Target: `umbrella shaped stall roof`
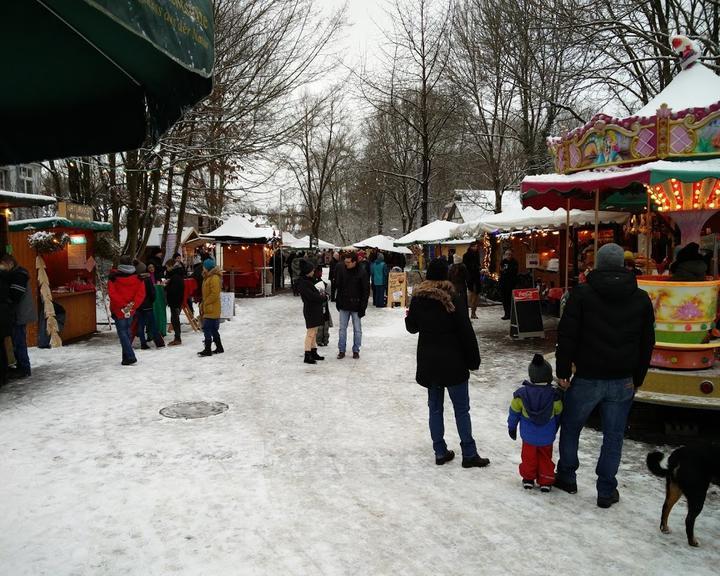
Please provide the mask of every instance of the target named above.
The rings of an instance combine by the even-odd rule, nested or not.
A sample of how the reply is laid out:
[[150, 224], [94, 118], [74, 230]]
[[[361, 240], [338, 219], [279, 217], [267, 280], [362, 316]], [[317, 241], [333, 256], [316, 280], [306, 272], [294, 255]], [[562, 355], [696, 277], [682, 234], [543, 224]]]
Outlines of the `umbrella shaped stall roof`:
[[[555, 211], [545, 208], [537, 210], [529, 208], [524, 210], [519, 214], [515, 212], [494, 214], [473, 222], [460, 225], [453, 235], [457, 237], [475, 237], [485, 232], [507, 232], [532, 229], [553, 228], [559, 229], [565, 227], [567, 223], [567, 212], [563, 209]], [[570, 226], [583, 226], [595, 223], [595, 211], [570, 210]], [[623, 224], [629, 219], [630, 213], [601, 211], [598, 214], [598, 221], [602, 223], [612, 223]]]
[[242, 216], [236, 215], [231, 217], [223, 224], [214, 231], [201, 235], [201, 238], [206, 238], [213, 241], [229, 243], [265, 243], [276, 236], [272, 228], [262, 227], [257, 227], [251, 222]]
[[99, 154], [137, 148], [160, 137], [190, 106], [211, 92], [214, 55], [214, 26], [211, 0], [172, 2], [125, 0], [27, 0], [0, 3], [0, 21], [4, 24], [0, 42], [0, 53], [6, 55], [3, 61], [3, 81], [8, 88], [0, 91], [0, 165], [17, 164], [50, 158]]
[[352, 245], [355, 248], [372, 248], [384, 251], [405, 254], [410, 254], [412, 253], [408, 248], [400, 247], [394, 245], [395, 240], [392, 237], [383, 235], [375, 235]]
[[443, 220], [436, 220], [413, 231], [394, 241], [396, 246], [404, 246], [418, 244], [438, 243], [452, 237], [459, 224]]

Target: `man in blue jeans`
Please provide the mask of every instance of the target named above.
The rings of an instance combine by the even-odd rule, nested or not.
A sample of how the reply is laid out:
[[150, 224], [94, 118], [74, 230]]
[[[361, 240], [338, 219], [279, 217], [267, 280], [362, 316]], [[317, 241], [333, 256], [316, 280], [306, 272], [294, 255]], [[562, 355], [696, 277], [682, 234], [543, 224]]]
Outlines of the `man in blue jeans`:
[[4, 274], [9, 287], [10, 313], [12, 324], [12, 339], [16, 364], [16, 368], [8, 373], [10, 378], [24, 378], [31, 375], [31, 366], [27, 346], [27, 339], [26, 326], [36, 320], [32, 294], [29, 283], [29, 274], [26, 269], [19, 265], [13, 256], [9, 254], [3, 254], [0, 260], [0, 273]]
[[359, 359], [362, 336], [361, 318], [365, 315], [369, 297], [369, 279], [363, 267], [358, 266], [358, 259], [356, 253], [347, 253], [343, 259], [343, 263], [336, 266], [335, 279], [337, 284], [336, 303], [339, 314], [338, 359], [344, 359], [346, 351], [347, 329], [350, 318], [353, 323], [353, 345], [352, 350], [354, 359]]
[[[577, 493], [576, 472], [579, 466], [578, 449], [580, 433], [593, 409], [598, 406], [602, 420], [603, 442], [596, 469], [597, 505], [606, 509], [619, 501], [616, 476], [620, 463], [624, 434], [635, 391], [642, 384], [648, 369], [654, 344], [654, 310], [648, 294], [637, 286], [635, 275], [624, 267], [624, 251], [619, 245], [610, 243], [598, 249], [594, 270], [588, 274], [586, 283], [573, 289], [558, 327], [558, 341], [556, 353], [556, 371], [560, 385], [565, 391], [555, 486], [571, 494]], [[573, 363], [575, 367], [575, 374], [571, 381]]]

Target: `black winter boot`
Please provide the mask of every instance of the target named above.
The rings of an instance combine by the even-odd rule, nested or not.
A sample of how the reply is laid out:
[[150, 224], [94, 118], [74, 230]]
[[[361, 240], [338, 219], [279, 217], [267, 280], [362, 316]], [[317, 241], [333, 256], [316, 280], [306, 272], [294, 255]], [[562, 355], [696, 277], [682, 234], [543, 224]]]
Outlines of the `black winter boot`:
[[160, 348], [165, 347], [165, 342], [162, 336], [163, 335], [158, 334], [157, 335], [154, 339], [154, 343], [156, 347], [156, 348]]
[[213, 354], [220, 354], [224, 353], [224, 349], [220, 338], [219, 335], [212, 338], [216, 346], [215, 350], [212, 351]]
[[306, 351], [304, 354], [304, 363], [312, 364], [316, 364], [317, 363], [311, 352]]
[[204, 343], [204, 347], [203, 351], [199, 352], [198, 355], [202, 357], [212, 356], [211, 345], [211, 341], [205, 341]]
[[317, 361], [319, 360], [321, 361], [325, 359], [322, 355], [321, 357], [317, 352], [317, 348], [312, 348], [311, 351], [312, 358]]

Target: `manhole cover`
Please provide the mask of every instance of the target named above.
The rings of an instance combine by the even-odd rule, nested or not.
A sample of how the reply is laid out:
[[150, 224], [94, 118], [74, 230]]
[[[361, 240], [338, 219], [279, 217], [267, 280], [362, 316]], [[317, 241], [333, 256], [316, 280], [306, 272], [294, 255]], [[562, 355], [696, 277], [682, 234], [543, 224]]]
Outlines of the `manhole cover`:
[[219, 414], [227, 410], [229, 405], [221, 402], [213, 402], [198, 401], [194, 402], [184, 402], [171, 405], [161, 409], [160, 414], [166, 417], [177, 419], [181, 418], [186, 419], [194, 419], [203, 418]]

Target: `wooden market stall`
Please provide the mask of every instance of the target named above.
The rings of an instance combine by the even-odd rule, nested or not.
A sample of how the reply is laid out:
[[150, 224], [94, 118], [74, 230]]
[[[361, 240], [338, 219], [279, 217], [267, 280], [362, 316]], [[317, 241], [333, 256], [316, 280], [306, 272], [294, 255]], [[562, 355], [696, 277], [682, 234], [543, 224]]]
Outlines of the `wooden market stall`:
[[[96, 232], [110, 232], [112, 228], [111, 224], [89, 220], [71, 220], [60, 217], [49, 217], [26, 220], [11, 221], [9, 225], [9, 241], [18, 263], [30, 272], [30, 284], [37, 310], [42, 311], [43, 307], [39, 300], [38, 275], [36, 265], [37, 251], [31, 247], [29, 237], [39, 231], [49, 232], [60, 238], [66, 234], [68, 238], [67, 244], [60, 250], [43, 256], [50, 285], [53, 302], [62, 307], [65, 313], [65, 320], [60, 335], [64, 342], [75, 340], [93, 334], [96, 330], [95, 264], [94, 258], [95, 236]], [[37, 323], [28, 327], [27, 340], [30, 347], [38, 344], [38, 334], [42, 329]]]
[[269, 260], [272, 254], [272, 244], [277, 234], [272, 228], [258, 227], [242, 216], [235, 215], [217, 229], [201, 236], [204, 240], [216, 243], [216, 258], [223, 271], [223, 291], [249, 295], [268, 295], [268, 286], [272, 287], [270, 272]]

